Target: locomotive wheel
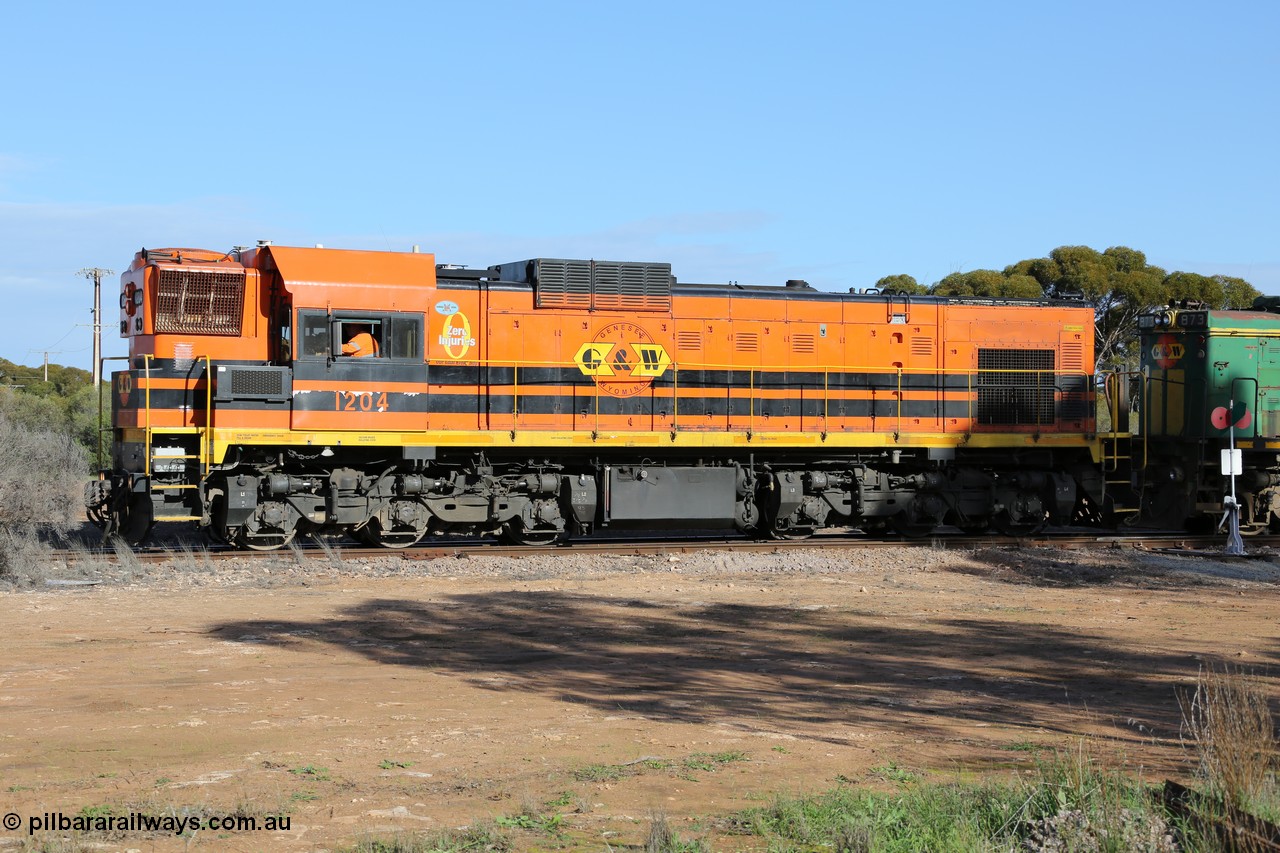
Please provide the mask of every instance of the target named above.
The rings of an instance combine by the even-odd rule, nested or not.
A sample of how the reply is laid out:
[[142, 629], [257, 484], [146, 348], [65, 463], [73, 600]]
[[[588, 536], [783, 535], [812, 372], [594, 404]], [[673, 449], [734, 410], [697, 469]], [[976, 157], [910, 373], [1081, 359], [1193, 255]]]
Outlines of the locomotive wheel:
[[208, 510], [211, 523], [203, 528], [205, 535], [211, 543], [221, 545], [230, 545], [236, 542], [240, 533], [240, 528], [227, 526], [227, 504], [224, 491], [215, 487], [208, 490]]
[[249, 550], [260, 551], [268, 551], [277, 550], [290, 544], [294, 538], [297, 531], [296, 527], [289, 530], [268, 530], [260, 529], [251, 533], [243, 526], [239, 531], [235, 542], [239, 545]]
[[504, 525], [499, 537], [505, 544], [531, 546], [546, 546], [554, 544], [564, 536], [564, 532], [552, 529], [548, 530], [528, 530], [520, 526], [509, 523]]
[[815, 534], [814, 528], [804, 527], [792, 527], [781, 530], [770, 528], [767, 532], [768, 538], [783, 541], [801, 541], [809, 538]]
[[367, 524], [356, 530], [352, 531], [352, 535], [361, 541], [373, 546], [395, 549], [406, 548], [416, 544], [426, 533], [426, 527], [418, 528], [408, 527], [394, 528], [390, 530], [384, 530], [378, 517], [373, 517]]
[[892, 524], [894, 531], [905, 538], [912, 539], [919, 539], [927, 537], [939, 526], [932, 520], [916, 521], [899, 520], [896, 515]]
[[110, 516], [111, 510], [110, 487], [110, 481], [100, 480], [89, 483], [85, 488], [86, 514], [90, 521], [102, 531], [106, 531], [111, 520]]
[[958, 523], [955, 525], [959, 530], [968, 535], [981, 535], [987, 533], [990, 527], [990, 519], [972, 519], [964, 523]]
[[130, 546], [137, 546], [145, 542], [154, 524], [153, 507], [150, 495], [146, 493], [135, 493], [129, 497], [119, 520], [117, 535]]
[[355, 541], [361, 544], [374, 548], [377, 544], [374, 539], [369, 530], [369, 525], [371, 522], [360, 526], [352, 528], [347, 531], [348, 535]]
[[1014, 521], [1007, 510], [1002, 510], [993, 517], [991, 523], [994, 528], [1002, 534], [1010, 536], [1026, 536], [1033, 535], [1047, 526], [1047, 519], [1043, 519], [1027, 521], [1023, 520]]

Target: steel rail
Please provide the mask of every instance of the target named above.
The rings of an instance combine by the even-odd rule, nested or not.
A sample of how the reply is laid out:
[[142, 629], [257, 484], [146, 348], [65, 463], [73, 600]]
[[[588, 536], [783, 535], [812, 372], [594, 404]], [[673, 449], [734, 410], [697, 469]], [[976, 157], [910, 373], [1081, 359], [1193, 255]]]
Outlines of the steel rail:
[[[704, 551], [736, 551], [780, 554], [803, 550], [857, 550], [913, 547], [950, 550], [974, 550], [988, 548], [1027, 549], [1130, 549], [1213, 557], [1223, 546], [1222, 537], [1170, 532], [1133, 535], [1067, 531], [1024, 536], [940, 534], [923, 538], [873, 537], [858, 533], [819, 534], [805, 540], [763, 540], [716, 535], [704, 536], [648, 536], [578, 540], [552, 545], [505, 545], [489, 540], [441, 539], [402, 549], [370, 547], [346, 540], [339, 542], [297, 540], [297, 547], [266, 551], [240, 550], [222, 546], [204, 548], [151, 546], [134, 550], [131, 557], [141, 562], [154, 563], [186, 558], [189, 553], [215, 561], [235, 559], [283, 559], [326, 560], [335, 555], [343, 559], [401, 558], [416, 561], [465, 556], [517, 558], [538, 555], [620, 555], [639, 556], [694, 553]], [[73, 564], [84, 559], [119, 559], [113, 548], [58, 550], [51, 555]], [[1280, 536], [1251, 536], [1245, 541], [1255, 553], [1259, 548], [1280, 549]]]

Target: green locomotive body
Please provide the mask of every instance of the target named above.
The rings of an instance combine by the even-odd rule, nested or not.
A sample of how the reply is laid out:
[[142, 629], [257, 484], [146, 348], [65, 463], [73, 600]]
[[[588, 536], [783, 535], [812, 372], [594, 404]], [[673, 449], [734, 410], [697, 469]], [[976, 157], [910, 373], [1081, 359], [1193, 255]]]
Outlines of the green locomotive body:
[[1232, 492], [1225, 452], [1238, 447], [1242, 464], [1234, 485], [1244, 528], [1255, 530], [1280, 524], [1280, 312], [1280, 300], [1262, 297], [1251, 310], [1209, 310], [1199, 304], [1183, 304], [1144, 315], [1139, 321], [1143, 383], [1140, 412], [1137, 478], [1142, 497], [1141, 518], [1146, 525], [1176, 527], [1189, 520], [1201, 527], [1224, 511], [1224, 497]]

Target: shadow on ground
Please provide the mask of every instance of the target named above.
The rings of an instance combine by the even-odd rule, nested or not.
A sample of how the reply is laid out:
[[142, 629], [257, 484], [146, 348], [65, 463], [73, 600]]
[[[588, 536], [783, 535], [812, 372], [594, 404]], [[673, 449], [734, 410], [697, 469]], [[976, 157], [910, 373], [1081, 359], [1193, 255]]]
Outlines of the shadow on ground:
[[1023, 725], [1063, 735], [1076, 735], [1093, 725], [1115, 725], [1132, 739], [1176, 738], [1180, 722], [1174, 683], [1193, 684], [1201, 662], [1185, 651], [1123, 647], [1112, 637], [1076, 633], [993, 614], [990, 618], [901, 618], [867, 610], [620, 600], [551, 591], [507, 591], [450, 596], [439, 602], [376, 598], [352, 605], [328, 619], [316, 621], [242, 621], [216, 625], [211, 632], [223, 640], [312, 651], [317, 644], [339, 648], [379, 664], [454, 675], [485, 689], [581, 703], [606, 713], [634, 713], [656, 720], [718, 724], [752, 730], [784, 728], [822, 739], [835, 728], [861, 725], [908, 730], [922, 737], [947, 730], [954, 737], [954, 724]]

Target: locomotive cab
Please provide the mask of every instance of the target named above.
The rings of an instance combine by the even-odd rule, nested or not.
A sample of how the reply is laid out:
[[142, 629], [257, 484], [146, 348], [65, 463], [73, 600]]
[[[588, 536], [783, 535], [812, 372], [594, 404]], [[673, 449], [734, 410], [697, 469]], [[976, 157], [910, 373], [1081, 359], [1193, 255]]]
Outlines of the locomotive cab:
[[[114, 440], [111, 466], [85, 496], [90, 515], [106, 529], [139, 541], [156, 520], [189, 521], [225, 528], [210, 513], [227, 515], [243, 529], [253, 523], [238, 518], [228, 496], [237, 490], [220, 471], [233, 471], [245, 455], [298, 453], [292, 446], [355, 444], [369, 430], [368, 415], [387, 413], [379, 427], [416, 428], [412, 404], [391, 413], [395, 397], [426, 396], [425, 313], [434, 291], [434, 257], [429, 255], [294, 249], [266, 245], [225, 254], [191, 249], [141, 250], [121, 279], [120, 332], [129, 342], [128, 365], [112, 375]], [[297, 500], [283, 509], [284, 523], [263, 529], [282, 529], [303, 517], [325, 518], [325, 508]], [[272, 533], [266, 541], [279, 545], [283, 537]], [[351, 342], [364, 340], [364, 352]]]

